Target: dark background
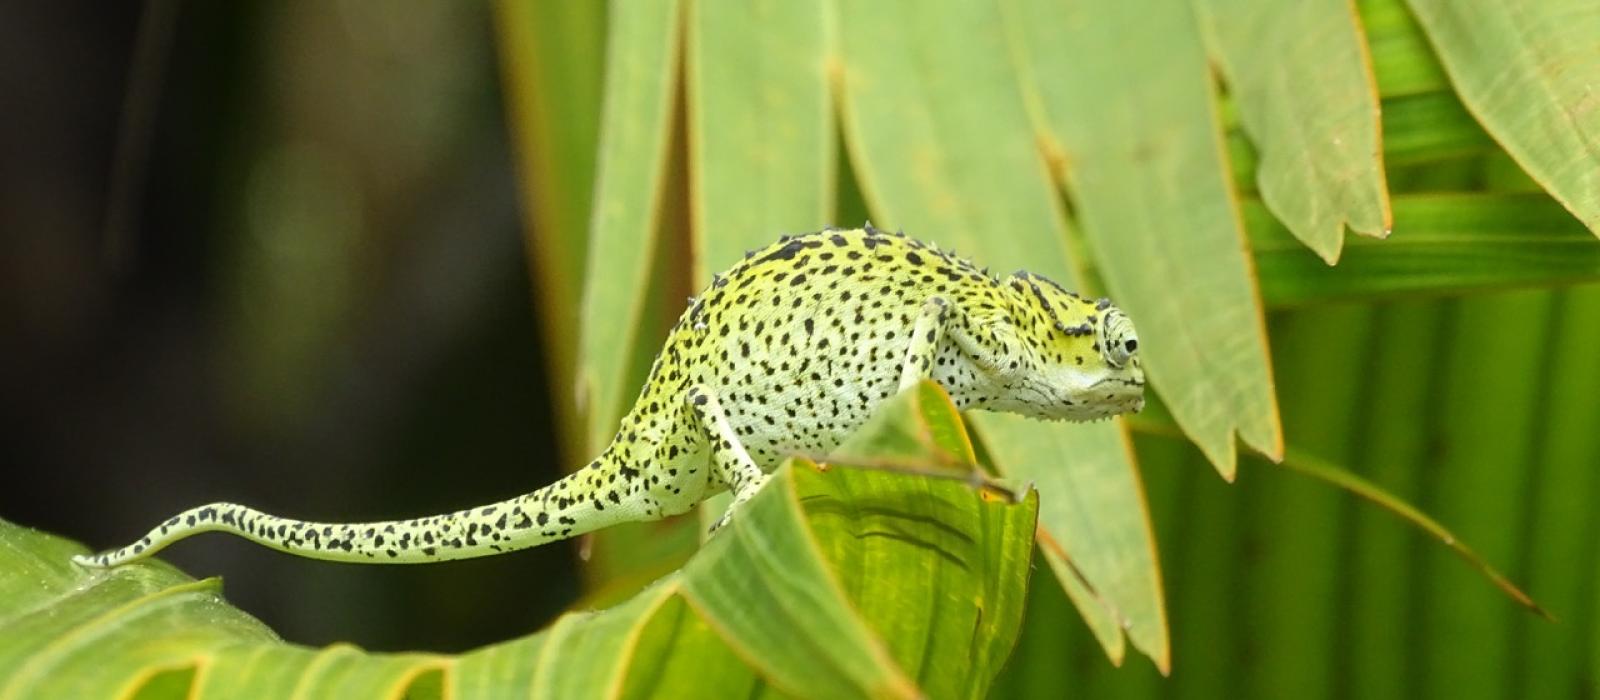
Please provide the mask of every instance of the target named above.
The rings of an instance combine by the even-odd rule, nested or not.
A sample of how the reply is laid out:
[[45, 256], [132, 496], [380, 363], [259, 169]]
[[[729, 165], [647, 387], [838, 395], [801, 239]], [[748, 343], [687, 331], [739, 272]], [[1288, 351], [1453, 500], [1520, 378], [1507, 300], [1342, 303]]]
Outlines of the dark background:
[[[561, 472], [549, 419], [490, 17], [480, 3], [441, 3], [399, 11], [385, 3], [8, 3], [0, 7], [0, 460], [0, 517], [83, 541], [93, 549], [121, 546], [177, 510], [212, 501], [236, 501], [300, 519], [359, 520], [420, 515], [508, 497], [551, 481]], [[230, 599], [296, 643], [348, 640], [373, 649], [459, 650], [532, 632], [574, 600], [578, 587], [573, 548], [562, 544], [476, 561], [417, 566], [344, 566], [289, 557], [229, 536], [211, 535], [180, 543], [162, 555], [196, 577], [223, 576]]]

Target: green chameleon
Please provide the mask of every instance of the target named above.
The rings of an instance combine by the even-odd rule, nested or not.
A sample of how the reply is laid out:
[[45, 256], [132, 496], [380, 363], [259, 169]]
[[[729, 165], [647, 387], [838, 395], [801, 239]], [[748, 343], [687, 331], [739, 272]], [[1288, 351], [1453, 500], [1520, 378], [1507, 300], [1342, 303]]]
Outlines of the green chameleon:
[[283, 552], [335, 561], [417, 563], [483, 556], [561, 540], [623, 522], [652, 520], [683, 513], [714, 494], [731, 490], [734, 499], [718, 525], [736, 515], [786, 454], [826, 454], [863, 423], [883, 400], [926, 377], [943, 385], [959, 408], [998, 410], [1051, 419], [1092, 420], [1142, 409], [1144, 381], [1135, 331], [1128, 317], [1106, 300], [1084, 299], [1048, 280], [1022, 271], [998, 281], [966, 260], [901, 234], [888, 233], [868, 227], [825, 231], [784, 238], [747, 256], [692, 299], [665, 342], [640, 393], [609, 446], [586, 467], [544, 488], [500, 502], [429, 517], [385, 522], [319, 523], [280, 518], [243, 506], [219, 502], [183, 511], [126, 548], [75, 560], [89, 566], [113, 566], [149, 556], [179, 539], [209, 531], [227, 531]]

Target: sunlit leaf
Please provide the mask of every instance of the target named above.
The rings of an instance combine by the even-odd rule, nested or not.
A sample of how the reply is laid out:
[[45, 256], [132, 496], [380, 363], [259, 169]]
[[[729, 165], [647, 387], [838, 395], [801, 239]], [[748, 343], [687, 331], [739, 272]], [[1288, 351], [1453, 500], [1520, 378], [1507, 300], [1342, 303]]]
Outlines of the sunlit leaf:
[[[546, 376], [565, 451], [572, 453], [587, 449], [574, 395], [579, 312], [598, 140], [602, 62], [605, 34], [605, 5], [601, 3], [534, 3], [494, 2], [509, 131], [514, 138], [522, 175], [518, 182], [523, 191], [524, 233], [548, 370]], [[575, 468], [583, 458], [565, 460]]]
[[823, 2], [764, 1], [689, 4], [686, 69], [692, 188], [690, 192], [695, 244], [696, 287], [710, 283], [710, 275], [735, 263], [742, 252], [769, 244], [780, 235], [814, 231], [832, 222], [836, 138], [826, 71], [827, 43]]
[[1227, 478], [1235, 471], [1235, 433], [1270, 457], [1282, 451], [1260, 307], [1221, 150], [1214, 98], [1194, 17], [1185, 3], [1147, 2], [1065, 4], [1038, 0], [1007, 0], [1007, 17], [1019, 41], [1018, 54], [1037, 89], [1047, 142], [1058, 144], [1068, 187], [1100, 271], [1114, 297], [1138, 323], [1148, 373], [1178, 422]]
[[[1015, 481], [1033, 484], [1040, 494], [1040, 550], [1079, 608], [1100, 608], [1106, 614], [1088, 617], [1093, 631], [1108, 650], [1120, 646], [1123, 633], [1164, 672], [1170, 670], [1170, 648], [1160, 569], [1138, 469], [1130, 468], [1134, 458], [1123, 431], [1108, 425], [1066, 426], [1044, 423], [1012, 415], [987, 414], [979, 421], [987, 448], [1001, 473]], [[1056, 459], [1042, 459], [1040, 455], [1056, 455]]]
[[1590, 0], [1408, 0], [1466, 106], [1526, 171], [1596, 234], [1600, 236], [1600, 92], [1594, 83], [1600, 68], [1600, 5]]
[[1358, 19], [1352, 4], [1329, 2], [1276, 2], [1272, 0], [1204, 0], [1197, 5], [1232, 97], [1260, 156], [1257, 177], [1262, 199], [1296, 236], [1331, 264], [1337, 261], [1346, 226], [1357, 232], [1381, 237], [1388, 234], [1389, 217], [1380, 146], [1378, 99]]
[[613, 14], [610, 20], [600, 151], [597, 157], [597, 181], [580, 319], [578, 392], [586, 401], [589, 423], [587, 452], [593, 454], [609, 441], [625, 408], [627, 369], [632, 353], [655, 242], [656, 216], [660, 203], [671, 122], [670, 118], [678, 55], [678, 2], [645, 2]]

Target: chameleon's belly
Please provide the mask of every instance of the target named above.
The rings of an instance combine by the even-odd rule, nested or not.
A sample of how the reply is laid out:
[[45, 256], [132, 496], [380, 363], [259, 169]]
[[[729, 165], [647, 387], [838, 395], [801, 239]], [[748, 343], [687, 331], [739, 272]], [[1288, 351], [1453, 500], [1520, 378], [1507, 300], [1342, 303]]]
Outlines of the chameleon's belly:
[[741, 340], [732, 341], [729, 355], [743, 361], [723, 366], [713, 382], [735, 431], [752, 457], [763, 470], [772, 471], [789, 455], [823, 457], [865, 422], [881, 402], [895, 394], [906, 349], [903, 342], [855, 343], [838, 328], [767, 318], [778, 329], [763, 336], [772, 341], [768, 347], [752, 347], [747, 357]]
[[773, 471], [787, 456], [798, 455], [820, 458], [827, 455], [865, 422], [882, 402], [893, 394], [898, 380], [898, 367], [891, 371], [882, 371], [815, 384], [789, 382], [788, 389], [772, 390], [769, 380], [767, 393], [749, 395], [735, 386], [726, 390], [737, 395], [737, 399], [725, 402], [731, 423], [752, 457], [764, 471]]
[[[762, 360], [726, 373], [716, 384], [734, 430], [758, 466], [767, 471], [775, 469], [786, 457], [794, 455], [823, 458], [865, 423], [882, 404], [897, 392], [908, 343], [845, 347], [844, 351], [830, 352], [812, 347], [802, 354]], [[964, 408], [970, 403], [965, 395], [971, 373], [964, 363], [958, 363], [954, 347], [946, 340], [941, 343], [939, 364], [931, 373], [931, 378], [950, 392], [958, 405]]]

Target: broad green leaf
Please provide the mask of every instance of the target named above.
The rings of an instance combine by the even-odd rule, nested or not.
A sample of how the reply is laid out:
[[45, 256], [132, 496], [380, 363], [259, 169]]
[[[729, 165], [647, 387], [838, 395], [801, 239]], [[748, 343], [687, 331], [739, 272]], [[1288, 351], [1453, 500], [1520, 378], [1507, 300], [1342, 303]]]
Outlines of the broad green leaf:
[[1114, 297], [1138, 324], [1148, 374], [1180, 425], [1228, 479], [1235, 469], [1235, 431], [1250, 445], [1273, 457], [1282, 449], [1261, 310], [1224, 161], [1213, 93], [1195, 20], [1187, 4], [1154, 1], [1070, 5], [1042, 0], [1008, 0], [1004, 4], [1024, 73], [1035, 83], [1044, 142], [1058, 144], [1068, 187], [1100, 271]]
[[1462, 100], [1484, 126], [1535, 180], [1596, 234], [1600, 236], [1600, 95], [1593, 81], [1600, 72], [1600, 5], [1590, 0], [1408, 0], [1420, 24], [1429, 37]]
[[[493, 4], [509, 129], [516, 143], [525, 220], [523, 228], [542, 336], [550, 392], [566, 455], [586, 450], [585, 436], [573, 397], [580, 300], [594, 179], [605, 33], [604, 3], [530, 3], [502, 2]], [[575, 466], [583, 460], [571, 457], [565, 461]]]
[[824, 2], [761, 0], [731, 3], [697, 2], [689, 4], [686, 70], [692, 188], [690, 192], [695, 246], [695, 286], [708, 285], [711, 275], [736, 262], [742, 252], [769, 244], [780, 235], [815, 231], [832, 220], [837, 147], [826, 70], [827, 53]]
[[1202, 0], [1196, 4], [1228, 88], [1260, 156], [1257, 177], [1262, 199], [1299, 239], [1333, 265], [1338, 259], [1346, 225], [1360, 233], [1381, 237], [1388, 234], [1389, 217], [1380, 146], [1378, 98], [1355, 8], [1348, 2], [1275, 2], [1271, 0]]
[[612, 12], [607, 37], [607, 64], [594, 205], [581, 311], [577, 389], [589, 419], [586, 453], [593, 454], [608, 442], [625, 408], [627, 370], [632, 354], [655, 243], [656, 215], [661, 204], [678, 62], [678, 3], [674, 0], [629, 4], [625, 11]]
[[[616, 5], [609, 14], [603, 106], [580, 319], [575, 397], [587, 420], [585, 438], [577, 454], [581, 463], [599, 452], [610, 441], [637, 390], [691, 287], [687, 280], [688, 246], [683, 243], [687, 185], [681, 170], [686, 161], [679, 122], [681, 3], [674, 1]], [[583, 538], [579, 541], [590, 591], [614, 602], [682, 563], [701, 531], [683, 518], [651, 523], [626, 524]]]
[[[965, 253], [1003, 273], [1021, 267], [1083, 290], [1084, 282], [1069, 251], [1065, 220], [1036, 141], [998, 8], [978, 3], [921, 4], [893, 2], [836, 4], [841, 75], [837, 85], [844, 135], [864, 196], [878, 222]], [[1133, 469], [1113, 425], [1077, 428], [1037, 423], [1035, 437], [1009, 445], [1024, 463], [1054, 464], [1070, 458]], [[1116, 500], [1136, 508], [1119, 511], [1098, 503], [1083, 517], [1121, 523], [1144, 520], [1142, 497], [1135, 491]], [[1120, 626], [1105, 606], [1086, 602], [1079, 609], [1094, 628], [1116, 630]], [[1153, 567], [1138, 573], [1133, 595], [1159, 589], [1158, 572]], [[1165, 639], [1163, 619], [1138, 620], [1150, 639]], [[1106, 650], [1114, 660], [1122, 658], [1120, 631], [1108, 635]], [[987, 432], [991, 416], [973, 416], [981, 432]], [[1165, 643], [1144, 650], [1164, 661]], [[1068, 495], [1041, 491], [1042, 501], [1066, 499]], [[1050, 533], [1064, 526], [1046, 518], [1041, 526]], [[1104, 543], [1084, 541], [1085, 557]], [[1159, 609], [1159, 601], [1148, 601], [1134, 609]], [[1064, 577], [1063, 586], [1081, 588], [1079, 582]], [[1097, 589], [1112, 585], [1112, 581], [1090, 581]], [[1011, 464], [995, 465], [1005, 474]]]
[[[1170, 647], [1159, 563], [1142, 486], [1125, 432], [1096, 426], [1059, 426], [1006, 414], [985, 414], [979, 422], [986, 446], [1000, 473], [1015, 481], [1033, 484], [1040, 494], [1040, 548], [1077, 607], [1104, 610], [1104, 615], [1086, 616], [1097, 639], [1110, 651], [1120, 649], [1123, 633], [1165, 673], [1171, 669]], [[1039, 460], [1038, 455], [1059, 455], [1055, 460]], [[1120, 655], [1113, 653], [1113, 662], [1120, 662]]]
[[1527, 466], [1537, 470], [1525, 556], [1529, 591], [1563, 623], [1535, 628], [1524, 622], [1522, 687], [1514, 693], [1522, 697], [1582, 697], [1580, 679], [1597, 668], [1582, 656], [1585, 631], [1581, 627], [1581, 616], [1594, 602], [1585, 600], [1586, 575], [1572, 565], [1593, 556], [1600, 524], [1596, 514], [1600, 483], [1594, 465], [1600, 464], [1600, 406], [1600, 362], [1595, 361], [1595, 349], [1600, 345], [1600, 287], [1590, 286], [1565, 291], [1558, 300], [1548, 368], [1547, 393], [1541, 408], [1541, 424], [1535, 427], [1535, 458]]
[[[1036, 576], [1033, 580], [1022, 630], [1012, 657], [991, 690], [991, 698], [1047, 698], [1061, 695], [1064, 689], [1071, 689], [1076, 696], [1083, 690], [1076, 660], [1086, 658], [1097, 665], [1106, 665], [1098, 655], [1091, 658], [1086, 655], [1097, 653], [1089, 646], [1095, 644], [1094, 640], [1086, 639], [1077, 620], [1081, 617], [1058, 583], [1052, 577]], [[1040, 550], [1035, 557], [1044, 555]]]
[[895, 668], [886, 649], [874, 641], [865, 625], [851, 614], [836, 583], [828, 582], [818, 545], [790, 523], [798, 516], [801, 502], [790, 481], [787, 489], [766, 488], [751, 501], [751, 508], [724, 528], [729, 531], [709, 542], [696, 564], [714, 557], [729, 562], [724, 566], [702, 568], [703, 576], [685, 580], [684, 592], [689, 605], [722, 637], [729, 640], [778, 687], [796, 691], [808, 688], [817, 695], [834, 697], [857, 696], [911, 697], [916, 688], [902, 670]]
[[[860, 573], [840, 580], [840, 585], [873, 628], [905, 630], [905, 634], [881, 636], [890, 654], [928, 697], [981, 697], [1009, 655], [1020, 627], [1029, 573], [1038, 495], [1029, 490], [1018, 505], [989, 489], [974, 488], [964, 479], [923, 479], [916, 482], [922, 493], [896, 502], [878, 495], [900, 477], [890, 471], [845, 469], [841, 478], [822, 479], [816, 472], [796, 471], [796, 495], [816, 534], [816, 544], [838, 570]], [[935, 586], [911, 586], [891, 581], [891, 572], [915, 572], [941, 583]], [[795, 614], [808, 618], [818, 616], [816, 607], [800, 607]], [[775, 640], [780, 647], [792, 644], [792, 632]], [[804, 598], [814, 598], [818, 592], [806, 590]], [[830, 634], [833, 645], [844, 641]]]
[[[1393, 194], [1440, 189], [1432, 184], [1418, 188], [1409, 178], [1395, 176], [1397, 170], [1404, 176], [1411, 169], [1427, 168], [1427, 175], [1436, 175], [1442, 161], [1499, 153], [1499, 149], [1461, 104], [1453, 93], [1441, 91], [1384, 99], [1382, 106], [1382, 159], [1388, 166], [1388, 187]], [[1257, 154], [1237, 124], [1230, 120], [1227, 146], [1235, 188], [1242, 194], [1256, 194]], [[1473, 187], [1448, 187], [1447, 189], [1477, 189]]]
[[840, 2], [836, 8], [842, 66], [838, 87], [845, 141], [871, 213], [880, 227], [895, 228], [966, 255], [1002, 274], [1022, 268], [1080, 289], [1083, 283], [1069, 254], [1063, 213], [1032, 131], [997, 9], [982, 3], [925, 4], [900, 0], [870, 3]]
[[622, 696], [631, 700], [701, 696], [707, 693], [707, 679], [715, 679], [717, 691], [731, 697], [753, 698], [773, 694], [771, 688], [733, 652], [701, 617], [693, 613], [681, 597], [674, 597], [666, 600], [650, 622], [639, 634]]
[[[982, 697], [1008, 655], [1020, 627], [1036, 521], [1037, 495], [1020, 497], [966, 478], [934, 475], [924, 468], [866, 469], [840, 464], [821, 468], [804, 461], [786, 464], [730, 524], [683, 568], [613, 608], [568, 614], [540, 633], [454, 657], [429, 654], [375, 654], [341, 643], [319, 650], [285, 644], [259, 623], [222, 601], [215, 581], [192, 581], [158, 561], [92, 572], [68, 561], [84, 547], [0, 522], [0, 698], [99, 697], [142, 689], [139, 697], [504, 697], [647, 697], [673, 689], [682, 694], [749, 696], [774, 691], [806, 697]], [[900, 401], [928, 415], [898, 414], [906, 425], [878, 420], [886, 435], [917, 436], [915, 444], [971, 451], [952, 405], [936, 386], [926, 383]]]
[[1305, 250], [1257, 202], [1246, 202], [1244, 209], [1265, 301], [1274, 306], [1297, 306], [1340, 299], [1470, 291], [1502, 287], [1540, 285], [1600, 279], [1600, 244], [1579, 223], [1544, 195], [1442, 194], [1397, 196], [1394, 201], [1397, 233], [1386, 241], [1351, 239], [1340, 265], [1331, 269]]

